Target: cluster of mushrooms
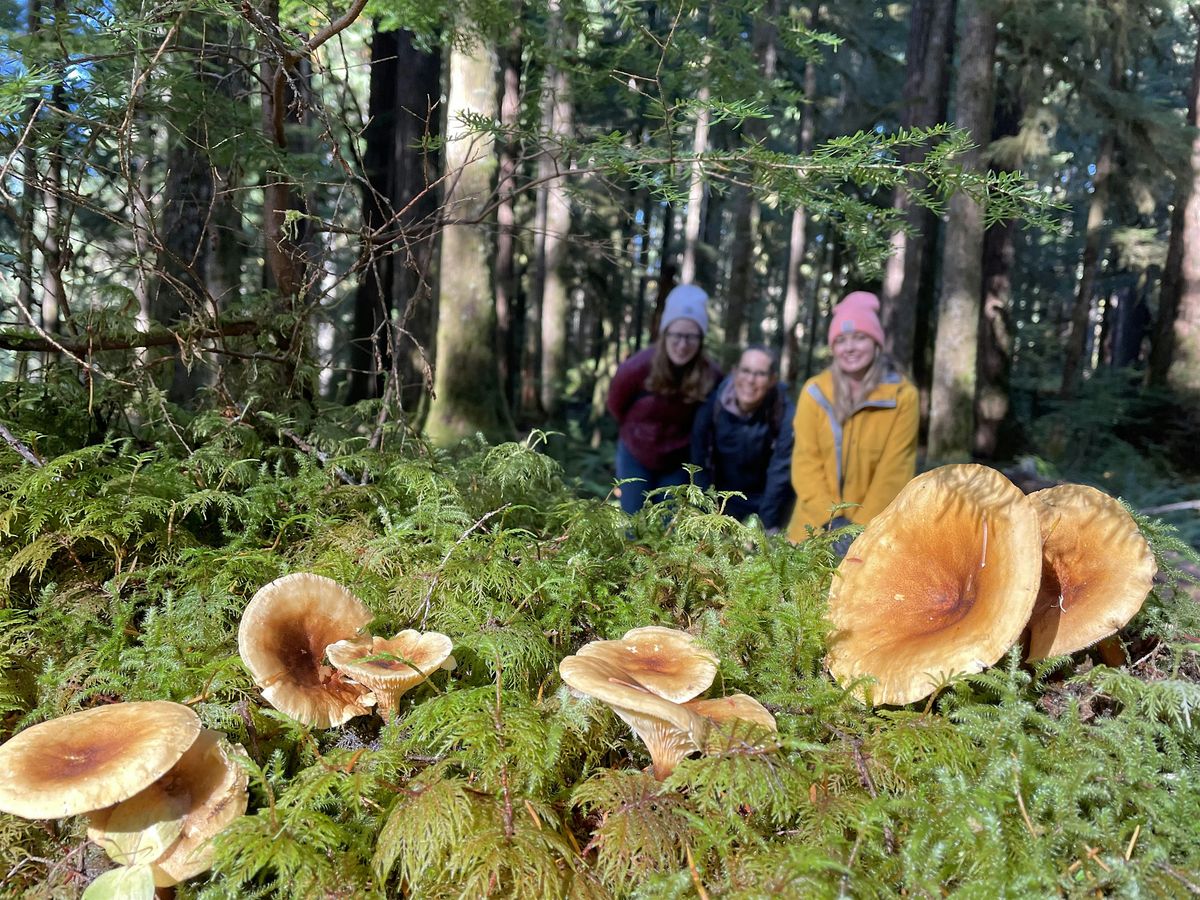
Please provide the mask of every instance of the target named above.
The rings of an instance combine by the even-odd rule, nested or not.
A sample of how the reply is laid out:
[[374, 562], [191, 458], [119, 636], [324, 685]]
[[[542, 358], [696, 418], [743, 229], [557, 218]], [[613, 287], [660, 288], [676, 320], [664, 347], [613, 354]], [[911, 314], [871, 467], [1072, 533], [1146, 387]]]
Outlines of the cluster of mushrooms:
[[403, 630], [389, 640], [361, 633], [373, 615], [359, 599], [332, 579], [305, 572], [279, 577], [258, 591], [244, 610], [238, 633], [239, 654], [268, 703], [274, 708], [311, 727], [332, 728], [373, 710], [390, 721], [402, 696], [440, 669], [454, 669], [451, 640], [444, 633]]
[[997, 662], [1022, 637], [1027, 660], [1077, 652], [1115, 633], [1136, 615], [1150, 592], [1157, 569], [1152, 549], [1121, 503], [1092, 487], [1070, 483], [1025, 495], [999, 471], [975, 464], [942, 466], [914, 478], [851, 545], [834, 578], [829, 597], [829, 617], [833, 625], [827, 656], [827, 668], [839, 683], [850, 685], [873, 704], [905, 704], [927, 697], [950, 676], [981, 671]]
[[[33, 725], [0, 746], [0, 811], [30, 819], [53, 819], [86, 814], [89, 835], [119, 866], [97, 877], [89, 891], [96, 896], [146, 897], [209, 869], [214, 855], [213, 838], [248, 809], [247, 774], [232, 758], [246, 752], [219, 732], [203, 728], [196, 713], [189, 706], [167, 701], [112, 703]], [[452, 644], [445, 635], [405, 630], [388, 641], [361, 632], [373, 616], [359, 600], [331, 579], [301, 572], [278, 579], [259, 590], [244, 611], [238, 633], [239, 653], [267, 701], [280, 711], [312, 727], [331, 727], [373, 710], [390, 719], [401, 696], [440, 668], [453, 668]]]
[[245, 753], [240, 746], [229, 744], [222, 733], [203, 728], [196, 713], [188, 706], [167, 701], [117, 703], [88, 709], [27, 728], [0, 747], [0, 810], [28, 819], [47, 819], [87, 815], [89, 836], [120, 866], [101, 876], [124, 896], [153, 896], [155, 887], [169, 887], [209, 869], [213, 855], [212, 838], [247, 809], [247, 779], [244, 770], [233, 761], [232, 752]]
[[576, 654], [562, 659], [559, 668], [562, 679], [574, 693], [594, 698], [610, 706], [644, 743], [650, 754], [654, 777], [664, 780], [685, 756], [705, 749], [711, 726], [737, 719], [775, 732], [775, 718], [756, 700], [742, 693], [714, 699], [695, 699], [710, 687], [720, 662], [713, 653], [695, 644], [691, 634], [663, 627], [649, 626], [632, 629], [619, 640], [600, 640], [583, 645]]
[[[1095, 489], [1073, 483], [1025, 495], [998, 471], [978, 465], [950, 465], [914, 478], [852, 544], [830, 588], [828, 668], [835, 679], [876, 704], [906, 704], [926, 697], [950, 676], [980, 671], [998, 661], [1023, 634], [1029, 660], [1078, 651], [1118, 631], [1138, 612], [1151, 588], [1157, 568], [1151, 548], [1122, 504]], [[190, 707], [165, 701], [118, 703], [92, 708], [30, 727], [0, 746], [0, 811], [34, 819], [88, 815], [88, 835], [121, 867], [100, 877], [121, 880], [126, 896], [175, 884], [210, 868], [213, 836], [247, 810], [247, 780], [223, 734], [203, 728]], [[277, 579], [258, 591], [244, 611], [238, 631], [239, 654], [266, 700], [276, 709], [311, 727], [330, 728], [373, 711], [391, 720], [401, 696], [440, 669], [454, 668], [451, 639], [441, 633], [405, 630], [387, 640], [363, 632], [373, 615], [355, 596], [331, 579], [302, 572]], [[593, 641], [561, 661], [558, 671], [571, 692], [608, 704], [647, 746], [655, 778], [665, 779], [685, 756], [707, 748], [713, 725], [738, 720], [775, 732], [775, 719], [759, 702], [744, 694], [698, 700], [711, 685], [720, 661], [685, 632], [653, 625], [629, 630], [621, 639]]]

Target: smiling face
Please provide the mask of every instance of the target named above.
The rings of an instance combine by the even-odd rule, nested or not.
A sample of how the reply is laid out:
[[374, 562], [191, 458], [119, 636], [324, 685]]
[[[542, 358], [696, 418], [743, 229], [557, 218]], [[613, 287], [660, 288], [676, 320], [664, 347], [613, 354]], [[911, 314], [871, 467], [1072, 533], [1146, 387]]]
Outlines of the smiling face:
[[669, 360], [674, 366], [684, 366], [693, 360], [700, 351], [704, 333], [695, 321], [685, 318], [679, 318], [672, 321], [663, 333], [664, 347]]
[[874, 361], [879, 349], [874, 339], [860, 330], [837, 335], [832, 342], [832, 350], [834, 361], [842, 373], [851, 379], [862, 379]]
[[733, 383], [736, 402], [740, 410], [745, 413], [751, 413], [760, 406], [776, 383], [777, 379], [773, 370], [771, 358], [760, 350], [751, 350], [744, 351], [735, 370]]

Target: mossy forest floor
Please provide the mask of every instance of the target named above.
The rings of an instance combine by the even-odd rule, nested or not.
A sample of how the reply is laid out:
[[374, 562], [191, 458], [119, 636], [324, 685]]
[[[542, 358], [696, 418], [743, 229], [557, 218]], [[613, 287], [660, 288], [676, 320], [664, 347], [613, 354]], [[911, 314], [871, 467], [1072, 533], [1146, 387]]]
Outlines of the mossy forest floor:
[[[1015, 650], [989, 671], [948, 682], [932, 699], [908, 707], [868, 709], [824, 672], [825, 599], [835, 559], [820, 539], [797, 547], [719, 515], [719, 498], [681, 488], [668, 521], [662, 507], [629, 523], [613, 504], [581, 497], [550, 456], [525, 443], [443, 454], [395, 431], [376, 449], [330, 421], [291, 441], [292, 425], [239, 422], [213, 413], [158, 443], [128, 439], [73, 445], [69, 420], [20, 433], [44, 465], [0, 449], [0, 646], [3, 737], [38, 721], [113, 700], [176, 699], [245, 748], [251, 809], [219, 838], [215, 870], [178, 888], [178, 897], [911, 897], [1183, 896], [1200, 894], [1200, 700], [1196, 604], [1172, 584], [1174, 565], [1188, 549], [1150, 519], [1141, 524], [1157, 550], [1163, 579], [1123, 637], [1127, 661], [1108, 666], [1087, 653], [1027, 666]], [[236, 632], [242, 609], [259, 586], [299, 570], [331, 576], [375, 612], [375, 635], [421, 626], [451, 636], [458, 667], [405, 696], [395, 721], [361, 718], [329, 730], [308, 730], [266, 706], [237, 655]], [[558, 662], [584, 643], [650, 623], [686, 629], [721, 659], [711, 696], [743, 692], [766, 704], [779, 723], [778, 740], [752, 740], [734, 727], [709, 755], [688, 759], [662, 784], [648, 775], [645, 749], [607, 708], [571, 697], [558, 677]], [[74, 897], [110, 862], [87, 840], [83, 821], [31, 822], [0, 815], [0, 892], [13, 897]]]

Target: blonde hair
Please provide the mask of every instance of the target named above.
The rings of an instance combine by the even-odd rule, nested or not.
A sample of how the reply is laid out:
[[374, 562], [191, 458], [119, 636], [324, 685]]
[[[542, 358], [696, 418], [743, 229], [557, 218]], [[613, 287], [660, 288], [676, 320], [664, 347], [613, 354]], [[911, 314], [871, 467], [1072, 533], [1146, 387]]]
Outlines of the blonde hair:
[[657, 337], [650, 373], [645, 382], [646, 391], [665, 395], [680, 395], [685, 402], [700, 403], [704, 401], [715, 384], [715, 378], [708, 360], [704, 353], [703, 334], [697, 354], [684, 366], [675, 366], [670, 360], [666, 352], [666, 329], [662, 329]]
[[[855, 402], [852, 395], [851, 380], [836, 364], [830, 365], [833, 381], [833, 413], [839, 424], [844, 424], [855, 410]], [[889, 372], [896, 371], [894, 360], [877, 344], [876, 356], [860, 382], [861, 386], [860, 402], [868, 399]]]

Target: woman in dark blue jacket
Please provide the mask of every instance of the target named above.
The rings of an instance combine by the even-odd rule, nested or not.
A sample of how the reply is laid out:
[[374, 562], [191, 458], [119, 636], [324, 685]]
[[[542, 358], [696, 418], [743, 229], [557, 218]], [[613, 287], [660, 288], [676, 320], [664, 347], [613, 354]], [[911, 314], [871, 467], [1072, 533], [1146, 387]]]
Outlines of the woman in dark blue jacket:
[[696, 414], [692, 435], [692, 462], [702, 468], [696, 483], [723, 491], [737, 491], [746, 495], [746, 499], [731, 498], [726, 507], [727, 514], [743, 520], [756, 513], [767, 530], [776, 531], [786, 524], [794, 497], [790, 477], [794, 408], [778, 379], [776, 358], [773, 352], [761, 346], [752, 346], [744, 351], [732, 374], [724, 379]]

